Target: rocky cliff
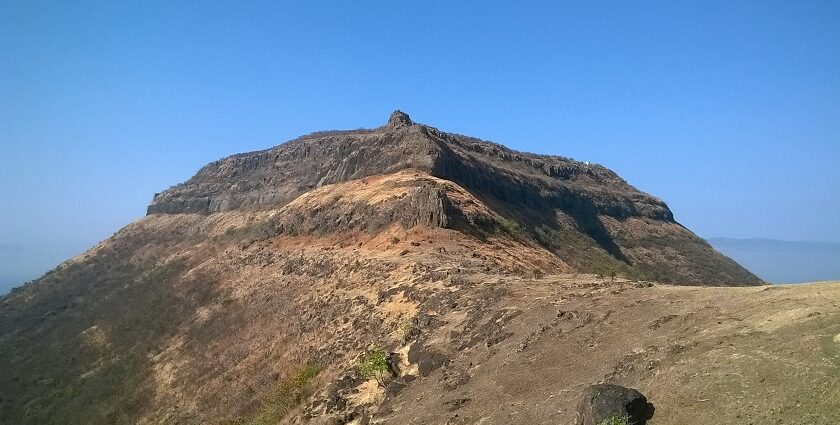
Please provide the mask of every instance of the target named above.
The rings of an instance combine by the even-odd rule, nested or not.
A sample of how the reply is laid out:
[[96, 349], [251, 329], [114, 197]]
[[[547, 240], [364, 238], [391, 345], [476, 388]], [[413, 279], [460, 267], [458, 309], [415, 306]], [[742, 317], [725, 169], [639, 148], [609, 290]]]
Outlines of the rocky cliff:
[[[403, 112], [395, 110], [385, 126], [370, 130], [320, 132], [301, 137], [268, 150], [236, 155], [208, 164], [189, 180], [155, 196], [148, 210], [148, 214], [209, 213], [242, 209], [261, 210], [280, 208], [313, 189], [337, 183], [410, 169], [456, 184], [485, 204], [499, 216], [502, 227], [543, 246], [580, 271], [636, 276], [683, 284], [758, 284], [759, 279], [709, 246], [706, 242], [678, 224], [664, 202], [636, 189], [607, 168], [583, 163], [568, 158], [517, 152], [500, 145], [465, 136], [442, 132], [432, 127], [415, 123]], [[419, 213], [437, 215], [436, 226], [451, 227], [464, 222], [449, 215], [458, 214], [458, 209], [431, 211], [436, 205], [418, 203], [416, 198], [413, 203], [397, 206], [401, 215]], [[341, 217], [334, 217], [294, 230], [320, 233], [332, 231]], [[357, 221], [376, 220], [382, 225], [389, 220], [361, 215]], [[393, 217], [403, 224], [426, 222], [425, 218], [407, 222], [404, 217]], [[492, 229], [472, 226], [463, 230], [481, 233]]]

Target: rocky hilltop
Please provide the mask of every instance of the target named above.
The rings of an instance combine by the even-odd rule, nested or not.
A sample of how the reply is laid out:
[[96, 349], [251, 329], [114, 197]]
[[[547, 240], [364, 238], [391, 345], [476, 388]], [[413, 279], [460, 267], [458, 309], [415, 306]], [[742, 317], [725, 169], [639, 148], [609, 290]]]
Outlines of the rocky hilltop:
[[639, 389], [656, 408], [649, 425], [707, 424], [710, 412], [720, 424], [768, 423], [839, 424], [840, 327], [840, 285], [767, 286], [676, 222], [664, 203], [633, 188], [609, 170], [564, 158], [520, 153], [498, 145], [417, 125], [399, 111], [382, 127], [373, 130], [315, 133], [262, 152], [237, 155], [212, 163], [187, 182], [155, 196], [148, 214], [89, 250], [0, 299], [0, 423], [5, 424], [452, 424], [571, 424], [583, 390], [601, 382]]
[[562, 157], [517, 152], [500, 145], [465, 136], [442, 132], [432, 127], [414, 123], [407, 114], [395, 110], [384, 127], [368, 130], [322, 132], [310, 134], [268, 150], [231, 156], [204, 166], [192, 179], [155, 196], [147, 212], [151, 214], [209, 213], [244, 209], [261, 210], [281, 208], [308, 192], [327, 185], [410, 170], [449, 182], [473, 196], [476, 202], [491, 211], [490, 215], [466, 218], [460, 208], [453, 208], [446, 191], [427, 186], [379, 212], [361, 211], [349, 222], [343, 211], [305, 210], [298, 213], [311, 216], [304, 230], [299, 227], [302, 216], [288, 217], [276, 227], [282, 231], [321, 233], [352, 229], [374, 231], [396, 222], [409, 226], [423, 224], [450, 228], [479, 235], [501, 229], [543, 247], [575, 270], [605, 274], [620, 274], [682, 284], [731, 285], [760, 284], [760, 280], [675, 221], [665, 202], [637, 190], [607, 168]]

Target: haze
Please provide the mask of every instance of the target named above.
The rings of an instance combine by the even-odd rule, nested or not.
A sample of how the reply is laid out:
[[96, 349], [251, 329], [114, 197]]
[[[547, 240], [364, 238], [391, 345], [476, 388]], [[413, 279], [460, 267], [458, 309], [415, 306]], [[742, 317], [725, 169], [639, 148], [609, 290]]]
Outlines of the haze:
[[840, 24], [840, 2], [630, 2], [536, 2], [501, 4], [454, 2], [260, 2], [211, 5], [201, 2], [0, 2], [0, 186], [5, 204], [0, 210], [0, 289], [39, 276], [60, 261], [81, 252], [143, 214], [153, 194], [190, 177], [202, 165], [230, 154], [266, 148], [314, 130], [379, 126], [391, 110], [399, 107], [421, 122], [503, 143], [520, 150], [565, 156], [605, 164], [638, 188], [665, 199], [681, 223], [703, 236], [840, 242]]

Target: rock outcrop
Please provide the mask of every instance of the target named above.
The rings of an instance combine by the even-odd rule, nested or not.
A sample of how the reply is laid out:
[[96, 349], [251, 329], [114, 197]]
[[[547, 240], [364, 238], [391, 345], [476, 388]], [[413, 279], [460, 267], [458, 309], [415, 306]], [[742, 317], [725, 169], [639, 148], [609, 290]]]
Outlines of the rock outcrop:
[[[310, 191], [328, 185], [409, 170], [454, 183], [493, 210], [505, 228], [544, 247], [578, 270], [606, 275], [617, 274], [683, 284], [740, 285], [761, 283], [759, 279], [709, 246], [706, 242], [678, 224], [665, 203], [636, 189], [607, 168], [562, 157], [517, 152], [500, 145], [414, 123], [405, 112], [395, 111], [384, 126], [368, 130], [320, 132], [301, 137], [268, 150], [234, 155], [207, 165], [188, 181], [155, 196], [148, 210], [148, 214], [210, 213], [235, 210], [265, 210], [281, 208]], [[356, 211], [355, 226], [365, 229], [379, 228], [391, 221], [405, 225], [422, 224], [451, 228], [463, 223], [456, 208], [440, 209], [445, 201], [427, 187], [426, 192], [391, 206], [395, 213], [369, 217], [367, 211]], [[307, 232], [321, 234], [342, 228], [349, 216], [326, 217], [323, 212], [315, 211], [316, 217], [299, 218], [282, 225], [284, 232]], [[486, 232], [488, 228], [466, 228], [472, 232]]]

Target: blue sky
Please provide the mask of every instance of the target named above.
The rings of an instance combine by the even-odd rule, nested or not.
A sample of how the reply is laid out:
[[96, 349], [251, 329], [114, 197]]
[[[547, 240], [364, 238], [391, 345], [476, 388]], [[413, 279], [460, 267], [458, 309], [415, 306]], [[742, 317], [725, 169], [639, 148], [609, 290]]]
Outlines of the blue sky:
[[418, 122], [499, 142], [520, 150], [564, 155], [600, 163], [614, 169], [634, 185], [667, 201], [679, 221], [702, 236], [763, 237], [792, 240], [840, 240], [840, 1], [571, 2], [335, 1], [278, 2], [0, 1], [0, 188], [4, 204], [0, 209], [0, 245], [29, 259], [0, 261], [0, 273], [34, 275], [83, 250], [142, 215], [153, 194], [189, 177], [203, 164], [233, 153], [266, 148], [314, 130], [380, 126], [394, 108], [404, 109]]

